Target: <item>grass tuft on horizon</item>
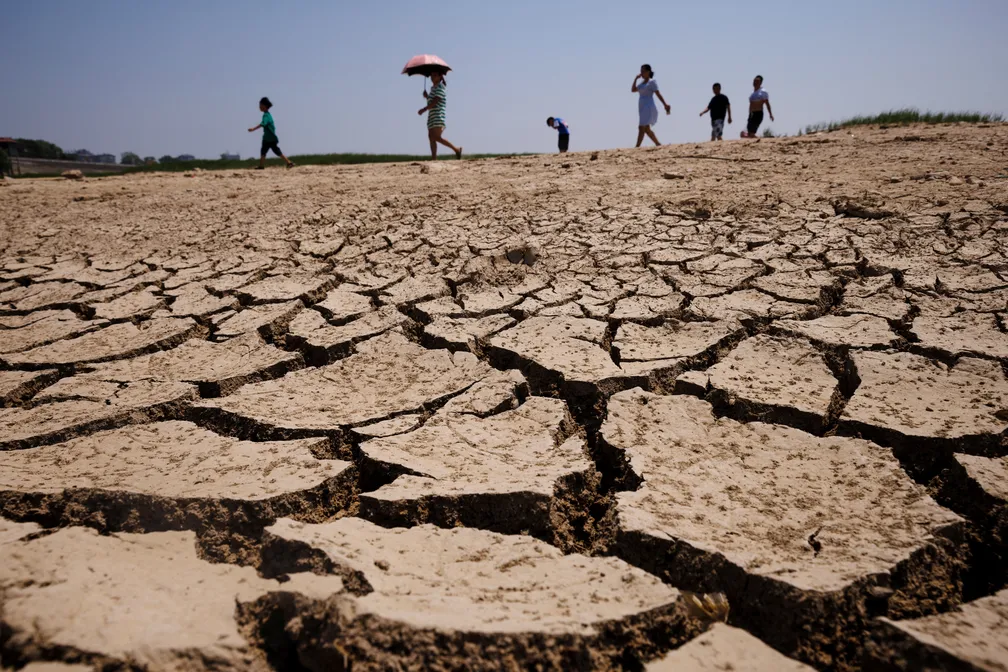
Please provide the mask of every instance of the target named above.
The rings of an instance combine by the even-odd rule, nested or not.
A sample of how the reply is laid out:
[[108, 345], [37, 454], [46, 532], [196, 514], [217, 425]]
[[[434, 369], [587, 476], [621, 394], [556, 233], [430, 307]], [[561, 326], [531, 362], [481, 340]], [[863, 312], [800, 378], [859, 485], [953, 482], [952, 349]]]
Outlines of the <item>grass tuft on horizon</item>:
[[1003, 115], [996, 113], [984, 113], [967, 111], [963, 112], [921, 112], [915, 108], [903, 108], [888, 111], [875, 115], [860, 115], [839, 121], [827, 122], [810, 125], [805, 128], [805, 133], [812, 133], [866, 125], [905, 125], [917, 123], [932, 124], [963, 123], [995, 123], [1004, 121]]

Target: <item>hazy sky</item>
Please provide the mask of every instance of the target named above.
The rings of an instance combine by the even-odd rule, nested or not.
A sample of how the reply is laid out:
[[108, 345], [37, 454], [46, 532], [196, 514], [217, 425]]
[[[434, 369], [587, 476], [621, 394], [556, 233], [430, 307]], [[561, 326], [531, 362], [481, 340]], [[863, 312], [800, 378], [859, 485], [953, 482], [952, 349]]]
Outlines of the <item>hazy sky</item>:
[[637, 97], [629, 87], [642, 62], [650, 63], [673, 112], [654, 128], [662, 142], [699, 141], [709, 137], [709, 122], [697, 116], [710, 98], [710, 84], [719, 80], [733, 103], [735, 122], [725, 133], [734, 137], [743, 126], [752, 76], [763, 73], [777, 120], [773, 129], [793, 134], [805, 124], [905, 106], [936, 110], [970, 109], [1008, 113], [1008, 0], [756, 0], [711, 2], [579, 0], [556, 2], [464, 0], [358, 2], [225, 0], [14, 0], [4, 3], [0, 106], [0, 135], [46, 139], [69, 149], [148, 155], [189, 153], [211, 158], [226, 150], [257, 156], [260, 135], [246, 132], [259, 121], [258, 98], [271, 97], [280, 143], [286, 153], [361, 152], [422, 153], [427, 151], [421, 80], [399, 75], [404, 62], [415, 53], [437, 53], [455, 68], [449, 76], [447, 137], [471, 152], [554, 151], [556, 135], [544, 125], [547, 115], [563, 116], [571, 125], [573, 150], [630, 146], [636, 141]]

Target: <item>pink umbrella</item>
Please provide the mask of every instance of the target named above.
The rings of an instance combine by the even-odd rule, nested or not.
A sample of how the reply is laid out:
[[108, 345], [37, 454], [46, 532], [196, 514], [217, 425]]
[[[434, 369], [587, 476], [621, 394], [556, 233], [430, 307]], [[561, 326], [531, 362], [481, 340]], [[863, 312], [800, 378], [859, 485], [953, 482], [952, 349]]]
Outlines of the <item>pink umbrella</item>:
[[444, 74], [451, 70], [450, 66], [436, 55], [423, 54], [415, 56], [409, 60], [403, 69], [401, 74], [430, 76], [434, 72], [439, 72]]

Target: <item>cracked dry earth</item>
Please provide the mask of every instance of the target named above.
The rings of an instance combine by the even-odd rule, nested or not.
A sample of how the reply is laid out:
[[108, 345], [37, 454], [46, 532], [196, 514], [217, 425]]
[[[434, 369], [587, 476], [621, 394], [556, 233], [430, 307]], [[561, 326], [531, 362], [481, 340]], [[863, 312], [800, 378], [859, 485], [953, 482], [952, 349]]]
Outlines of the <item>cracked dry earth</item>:
[[767, 141], [437, 164], [416, 164], [6, 182], [0, 195], [0, 668], [34, 670], [980, 670], [1008, 670], [1008, 125], [862, 129]]

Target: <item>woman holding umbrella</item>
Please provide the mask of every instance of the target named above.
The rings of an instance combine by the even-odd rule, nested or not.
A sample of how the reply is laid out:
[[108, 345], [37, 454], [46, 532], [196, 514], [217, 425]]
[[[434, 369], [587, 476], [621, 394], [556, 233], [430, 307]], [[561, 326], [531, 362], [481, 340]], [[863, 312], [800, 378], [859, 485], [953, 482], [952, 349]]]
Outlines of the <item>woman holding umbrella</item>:
[[463, 148], [455, 146], [441, 135], [446, 127], [446, 87], [445, 76], [451, 69], [443, 60], [436, 56], [427, 54], [414, 56], [403, 69], [402, 73], [410, 76], [415, 75], [421, 75], [425, 77], [431, 77], [433, 87], [429, 95], [425, 88], [423, 95], [427, 100], [427, 105], [418, 111], [419, 116], [428, 113], [427, 127], [432, 159], [437, 159], [437, 145], [442, 144], [454, 151], [457, 157], [461, 159]]
[[432, 160], [437, 160], [437, 145], [442, 144], [455, 152], [457, 158], [461, 159], [463, 148], [455, 146], [441, 135], [446, 127], [446, 84], [443, 73], [436, 71], [431, 73], [432, 88], [429, 94], [425, 91], [424, 95], [428, 102], [426, 106], [418, 111], [419, 116], [428, 113], [427, 124]]
[[640, 147], [645, 136], [649, 137], [657, 147], [661, 144], [651, 128], [658, 120], [658, 110], [652, 97], [656, 95], [664, 106], [667, 115], [670, 114], [670, 105], [666, 103], [660, 92], [650, 65], [644, 64], [633, 82], [631, 91], [639, 94], [639, 102], [638, 106], [639, 116], [638, 137], [636, 147]]

